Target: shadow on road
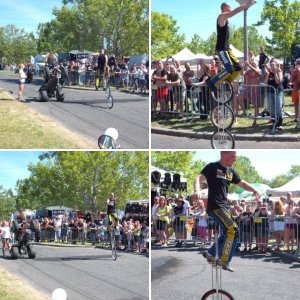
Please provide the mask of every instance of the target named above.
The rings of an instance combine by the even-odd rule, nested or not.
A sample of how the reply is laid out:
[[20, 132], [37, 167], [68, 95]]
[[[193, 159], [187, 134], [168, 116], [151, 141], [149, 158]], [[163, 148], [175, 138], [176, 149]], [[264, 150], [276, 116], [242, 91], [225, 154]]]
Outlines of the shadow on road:
[[35, 261], [61, 261], [59, 260], [68, 261], [77, 261], [102, 260], [112, 260], [112, 258], [110, 254], [104, 255], [98, 255], [82, 256], [78, 256], [58, 257], [60, 256], [52, 257], [38, 257], [38, 252], [37, 254], [37, 258], [36, 256]]

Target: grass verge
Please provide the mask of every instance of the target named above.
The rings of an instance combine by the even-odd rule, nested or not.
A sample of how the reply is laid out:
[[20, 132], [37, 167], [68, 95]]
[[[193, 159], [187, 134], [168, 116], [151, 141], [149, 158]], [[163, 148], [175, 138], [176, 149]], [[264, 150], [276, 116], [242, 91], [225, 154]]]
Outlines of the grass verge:
[[0, 299], [3, 300], [20, 300], [18, 299], [27, 300], [37, 299], [42, 300], [50, 300], [50, 297], [47, 296], [36, 290], [27, 284], [20, 278], [7, 272], [7, 271], [1, 268], [0, 269]]
[[[195, 115], [193, 118], [188, 118], [184, 117], [180, 119], [175, 115], [170, 115], [166, 118], [161, 118], [159, 114], [155, 113], [156, 114], [152, 114], [151, 124], [153, 128], [166, 128], [178, 130], [186, 130], [194, 132], [214, 132], [216, 129], [212, 124], [209, 116], [207, 120], [200, 119], [200, 117]], [[271, 126], [268, 122], [269, 120], [262, 118], [257, 118], [257, 126], [252, 126], [254, 120], [253, 115], [253, 111], [251, 108], [248, 112], [252, 113], [252, 116], [242, 117], [237, 117], [237, 124], [235, 124], [230, 128], [230, 132], [234, 134], [271, 134]], [[300, 130], [297, 126], [297, 123], [294, 122], [294, 117], [293, 116], [289, 117], [285, 117], [283, 121], [283, 134], [300, 135]], [[285, 95], [284, 100], [284, 112], [290, 113], [295, 111], [290, 96]], [[239, 111], [239, 115], [243, 112]], [[262, 110], [260, 108], [260, 113]]]
[[51, 119], [38, 113], [36, 111], [14, 99], [8, 92], [0, 92], [0, 148], [3, 149], [88, 149], [95, 148], [96, 141], [94, 145], [89, 141], [69, 130], [64, 128]]

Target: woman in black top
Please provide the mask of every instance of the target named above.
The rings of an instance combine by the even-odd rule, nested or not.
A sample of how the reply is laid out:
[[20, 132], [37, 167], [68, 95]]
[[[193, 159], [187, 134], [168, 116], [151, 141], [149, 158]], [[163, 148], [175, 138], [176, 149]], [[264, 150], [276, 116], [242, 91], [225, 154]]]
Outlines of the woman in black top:
[[283, 76], [282, 72], [280, 68], [277, 68], [277, 64], [275, 60], [274, 60], [270, 62], [270, 67], [266, 66], [265, 69], [265, 73], [264, 82], [270, 86], [272, 86], [273, 87], [268, 89], [268, 93], [269, 109], [271, 113], [271, 117], [275, 123], [275, 126], [277, 130], [282, 130], [282, 120], [283, 122], [282, 116], [283, 94], [283, 88], [282, 84]]

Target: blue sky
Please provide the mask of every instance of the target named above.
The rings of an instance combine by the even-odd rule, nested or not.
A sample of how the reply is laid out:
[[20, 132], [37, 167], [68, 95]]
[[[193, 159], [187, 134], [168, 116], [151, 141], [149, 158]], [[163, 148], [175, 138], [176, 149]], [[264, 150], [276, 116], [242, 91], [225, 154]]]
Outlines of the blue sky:
[[52, 12], [54, 6], [61, 7], [63, 2], [60, 0], [25, 0], [21, 1], [13, 0], [0, 0], [0, 9], [1, 13], [0, 22], [0, 26], [3, 27], [9, 24], [14, 24], [19, 28], [23, 28], [27, 32], [32, 32], [36, 35], [37, 28], [39, 23], [44, 23], [49, 21], [54, 18]]
[[[277, 175], [286, 174], [290, 169], [291, 165], [300, 165], [300, 150], [277, 150], [274, 149], [270, 150], [236, 150], [238, 156], [246, 156], [251, 160], [252, 164], [256, 169], [260, 175], [264, 178], [269, 180], [276, 177]], [[195, 159], [200, 159], [207, 163], [219, 160], [220, 156], [219, 150], [202, 150], [197, 152], [197, 156], [196, 154]]]
[[[177, 24], [180, 28], [179, 33], [185, 33], [187, 42], [189, 42], [195, 33], [199, 34], [203, 39], [207, 39], [212, 33], [216, 31], [216, 20], [220, 12], [220, 6], [225, 0], [210, 0], [206, 1], [188, 0], [152, 0], [152, 5], [151, 10], [170, 15], [177, 21]], [[263, 8], [264, 0], [257, 0], [257, 3], [250, 8], [247, 15], [248, 25], [251, 25], [260, 20], [260, 15]], [[231, 25], [235, 25], [236, 28], [243, 26], [244, 22], [243, 12], [231, 18], [229, 21]], [[268, 30], [268, 26], [265, 25], [258, 28], [259, 34], [264, 37], [266, 36], [270, 37], [270, 33]], [[233, 9], [240, 5], [235, 0], [230, 0], [226, 1], [231, 5]]]
[[7, 189], [9, 188], [14, 189], [17, 179], [23, 179], [29, 177], [30, 173], [28, 170], [28, 166], [30, 162], [35, 163], [39, 160], [38, 157], [42, 152], [38, 151], [0, 151], [0, 185]]

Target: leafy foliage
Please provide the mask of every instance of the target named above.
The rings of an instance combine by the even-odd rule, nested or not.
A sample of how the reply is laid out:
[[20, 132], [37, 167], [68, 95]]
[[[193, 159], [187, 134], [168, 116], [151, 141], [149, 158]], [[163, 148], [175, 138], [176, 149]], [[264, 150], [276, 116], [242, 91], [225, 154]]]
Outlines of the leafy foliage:
[[83, 0], [79, 1], [63, 1], [64, 6], [60, 9], [54, 8], [53, 12], [55, 19], [50, 22], [39, 25], [39, 29], [38, 48], [39, 52], [48, 51], [51, 49], [57, 52], [65, 52], [74, 49], [96, 51], [100, 48], [104, 48], [104, 40], [107, 40], [107, 49], [109, 53], [113, 53], [118, 56], [123, 55], [139, 54], [148, 53], [149, 30], [148, 21], [148, 0]]
[[23, 207], [35, 209], [55, 205], [61, 205], [71, 207], [80, 210], [86, 209], [97, 210], [105, 210], [106, 206], [106, 200], [110, 192], [114, 192], [119, 201], [119, 208], [123, 208], [126, 200], [130, 199], [135, 200], [144, 199], [148, 198], [148, 152], [48, 152], [40, 157], [40, 161], [36, 164], [30, 164], [29, 167], [31, 174], [28, 178], [17, 183], [17, 194], [16, 199], [18, 207]]
[[[189, 48], [194, 54], [201, 53], [211, 56], [215, 51], [217, 36], [216, 32], [213, 32], [205, 41], [200, 35], [196, 34], [193, 35], [190, 42], [186, 42], [184, 34], [180, 35], [178, 30], [181, 29], [177, 26], [177, 22], [173, 17], [166, 14], [162, 14], [157, 12], [152, 12], [152, 35], [151, 39], [152, 45], [152, 58], [154, 59], [165, 58], [173, 55], [185, 47]], [[254, 51], [257, 55], [259, 46], [265, 46], [265, 41], [258, 33], [257, 29], [253, 26], [248, 26], [248, 41], [249, 49]], [[244, 48], [244, 27], [239, 28], [231, 27], [230, 42], [232, 44], [242, 52]]]
[[36, 42], [33, 33], [27, 33], [22, 29], [17, 28], [15, 25], [8, 25], [4, 27], [0, 27], [0, 45], [1, 43], [0, 52], [0, 63], [5, 64], [13, 64], [26, 63], [30, 63], [30, 59], [31, 55], [35, 55], [37, 53], [36, 48]]
[[269, 24], [269, 29], [272, 33], [272, 38], [270, 39], [267, 38], [267, 52], [277, 57], [284, 57], [285, 61], [291, 57], [290, 48], [291, 50], [291, 45], [295, 42], [299, 42], [300, 34], [300, 1], [294, 1], [290, 3], [292, 1], [286, 0], [265, 0], [264, 6], [263, 10], [261, 14], [261, 21], [256, 25]]

